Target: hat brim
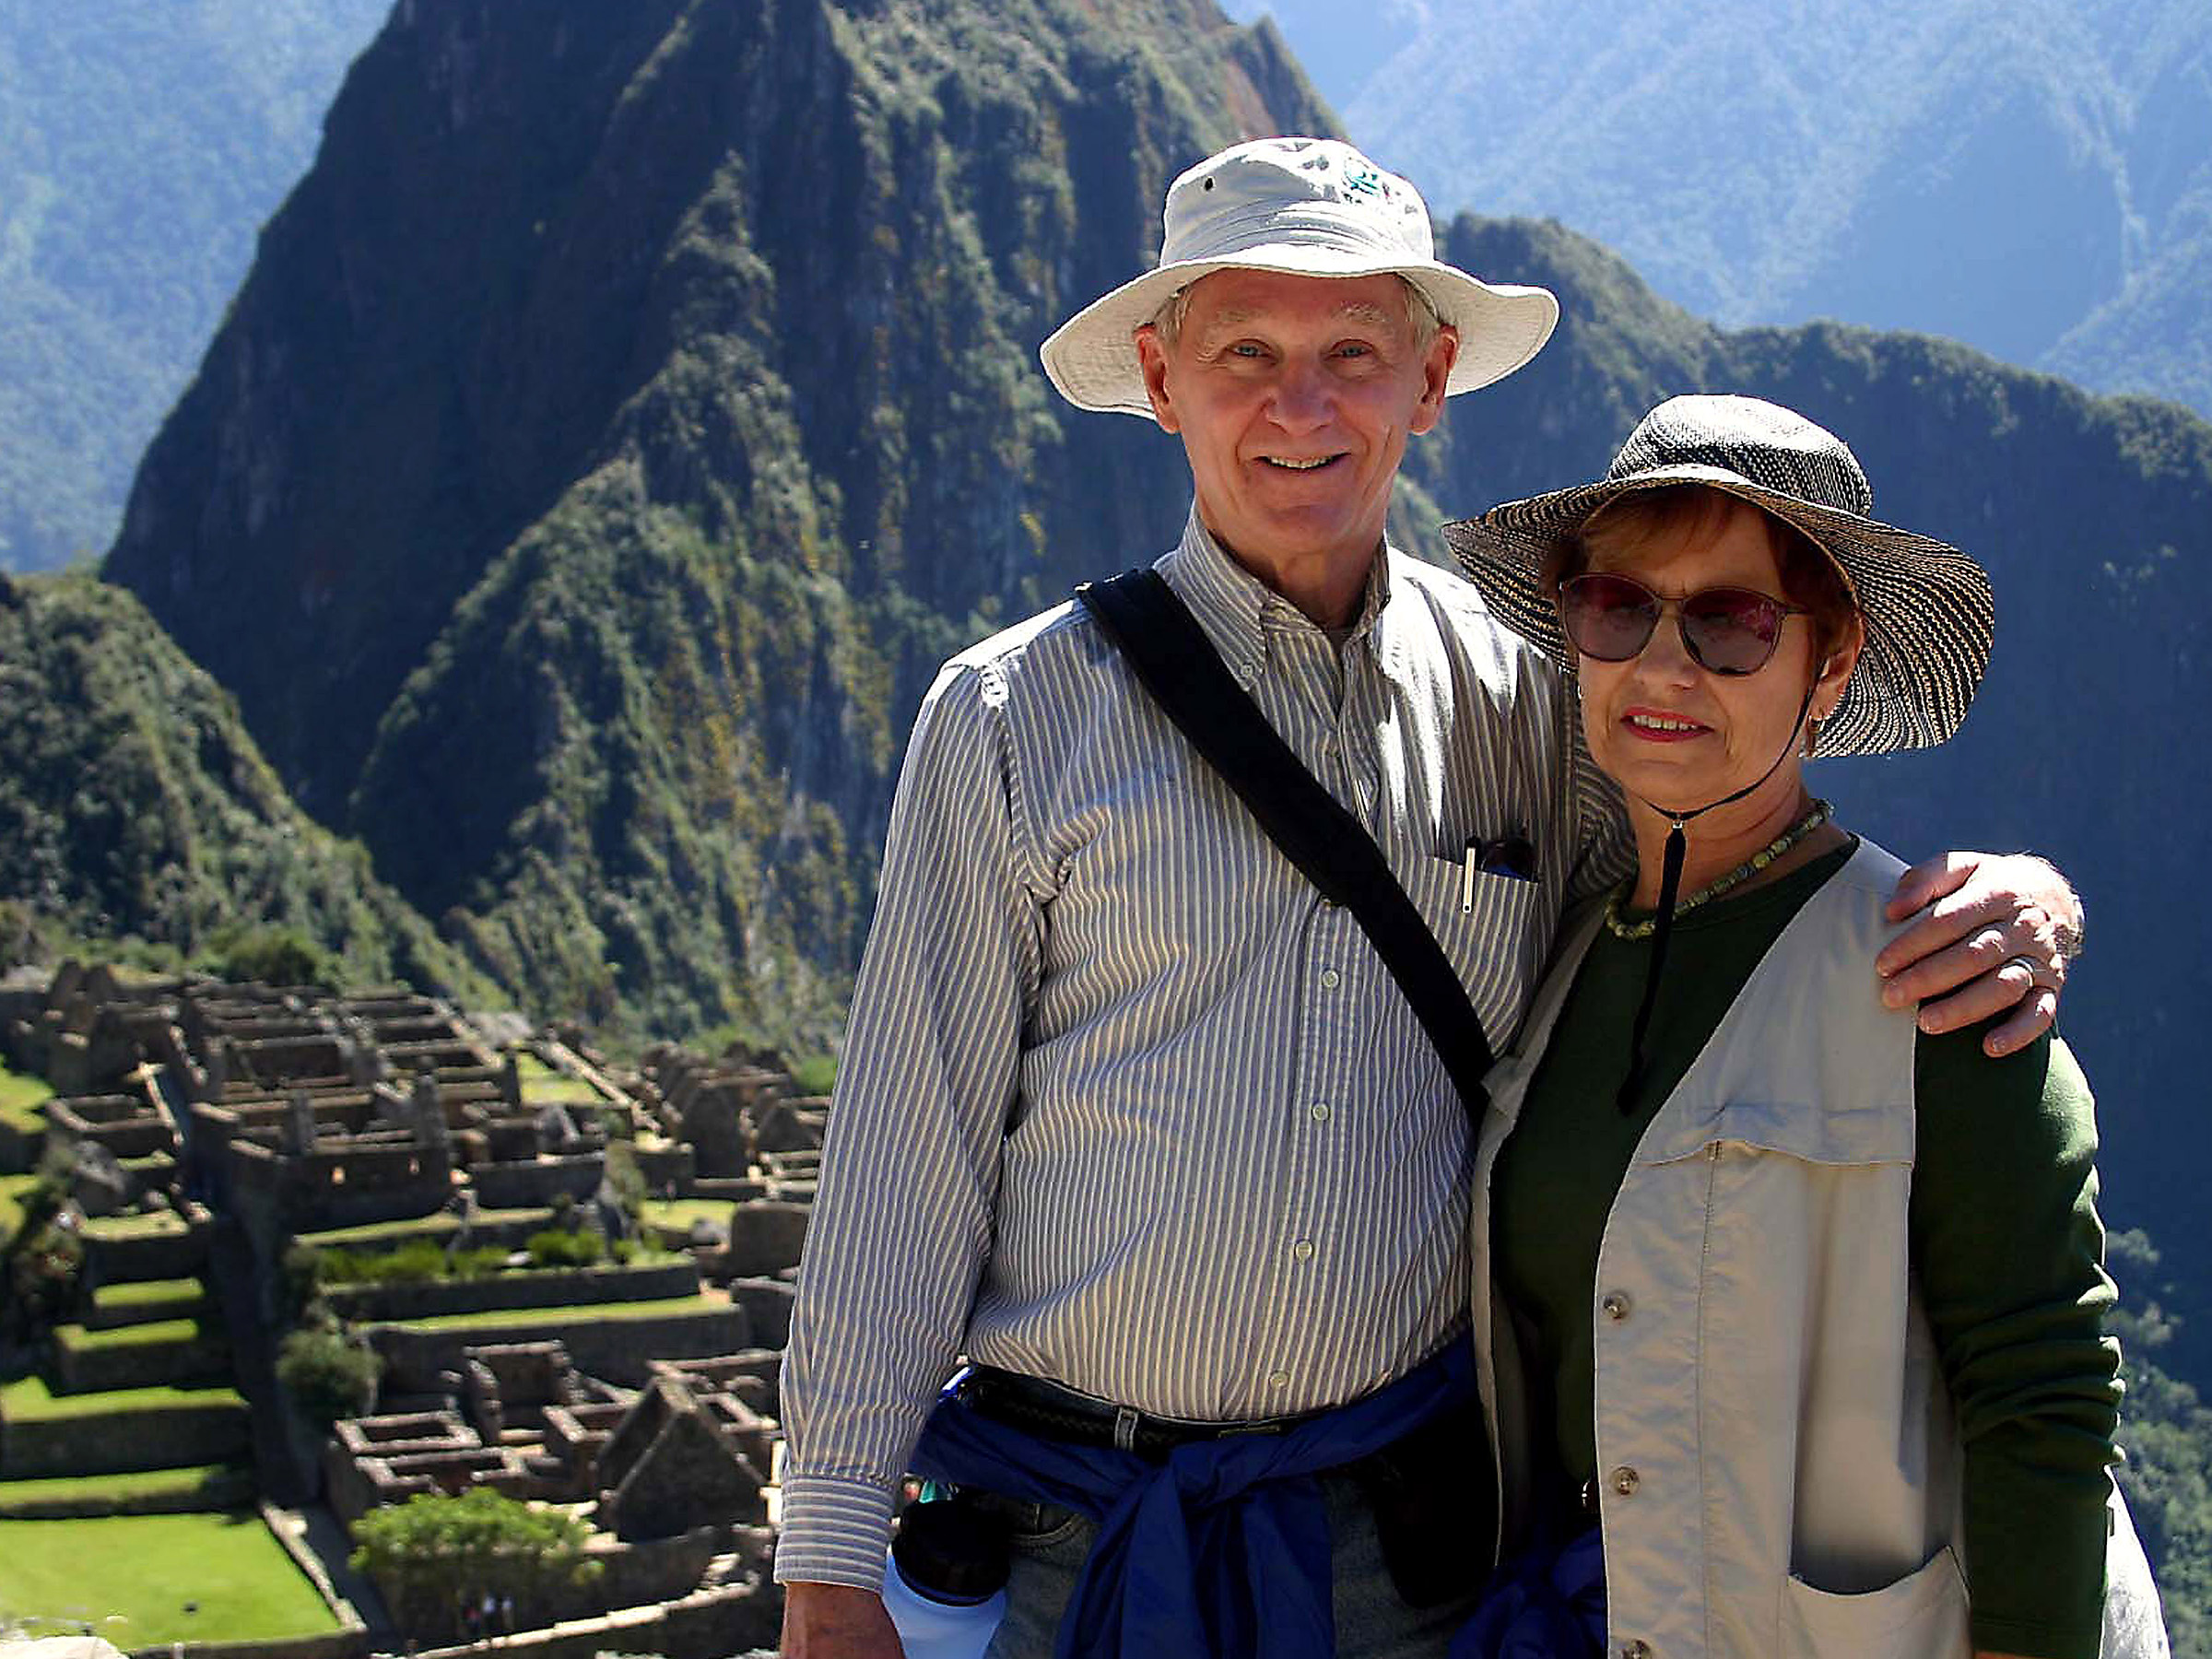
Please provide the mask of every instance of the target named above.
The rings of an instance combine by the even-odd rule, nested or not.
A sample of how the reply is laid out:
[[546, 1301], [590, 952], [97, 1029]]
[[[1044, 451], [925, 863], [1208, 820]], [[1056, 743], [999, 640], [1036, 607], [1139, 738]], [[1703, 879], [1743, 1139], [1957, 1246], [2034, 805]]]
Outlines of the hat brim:
[[1834, 713], [1819, 725], [1817, 754], [1869, 755], [1940, 745], [1961, 724], [1988, 662], [1994, 636], [1994, 599], [1988, 575], [1976, 561], [1948, 544], [1875, 520], [1768, 488], [1724, 468], [1686, 463], [1500, 504], [1480, 516], [1445, 524], [1444, 537], [1498, 618], [1556, 660], [1572, 667], [1577, 657], [1562, 630], [1557, 602], [1543, 575], [1550, 554], [1602, 508], [1627, 495], [1674, 485], [1701, 484], [1746, 500], [1797, 528], [1835, 562], [1853, 591], [1866, 634], [1861, 655]]
[[1080, 408], [1151, 417], [1134, 335], [1178, 289], [1223, 269], [1251, 269], [1333, 279], [1396, 274], [1416, 284], [1460, 337], [1459, 351], [1446, 386], [1447, 396], [1474, 390], [1511, 374], [1538, 353], [1556, 325], [1559, 310], [1555, 295], [1541, 287], [1487, 283], [1441, 262], [1395, 261], [1352, 255], [1326, 246], [1289, 243], [1249, 248], [1230, 258], [1183, 261], [1160, 266], [1117, 288], [1076, 314], [1046, 339], [1039, 350], [1046, 373], [1059, 393]]

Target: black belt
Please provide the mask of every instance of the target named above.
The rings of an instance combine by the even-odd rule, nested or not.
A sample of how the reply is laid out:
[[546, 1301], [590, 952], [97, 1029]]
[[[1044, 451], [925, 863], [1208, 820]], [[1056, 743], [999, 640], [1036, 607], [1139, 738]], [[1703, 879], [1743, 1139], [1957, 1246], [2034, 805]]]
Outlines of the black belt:
[[984, 1418], [1045, 1438], [1082, 1444], [1116, 1447], [1159, 1462], [1181, 1445], [1252, 1434], [1280, 1434], [1311, 1420], [1320, 1412], [1254, 1420], [1222, 1422], [1164, 1417], [1145, 1413], [1041, 1379], [988, 1366], [973, 1366], [960, 1383], [957, 1395]]

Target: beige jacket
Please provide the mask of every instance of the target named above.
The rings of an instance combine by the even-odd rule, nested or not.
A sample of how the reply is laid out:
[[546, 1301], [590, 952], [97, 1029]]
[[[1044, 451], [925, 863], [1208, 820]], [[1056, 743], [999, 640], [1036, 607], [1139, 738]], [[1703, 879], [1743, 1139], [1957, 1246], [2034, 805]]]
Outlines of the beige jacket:
[[[1913, 1018], [1881, 1007], [1871, 961], [1893, 930], [1881, 914], [1901, 865], [1869, 842], [1792, 920], [1642, 1136], [1608, 1216], [1595, 1280], [1596, 1435], [1612, 1652], [1634, 1659], [1800, 1659], [1968, 1655], [1968, 1585], [1959, 1550], [1960, 1448], [1908, 1253], [1908, 1214], [1915, 1146]], [[1510, 1324], [1479, 1269], [1474, 1293], [1478, 1375], [1500, 1471], [1503, 1547], [1512, 1549], [1529, 1512], [1529, 1424]], [[1474, 1236], [1486, 1260], [1490, 1173], [1598, 920], [1594, 911], [1569, 928], [1515, 1053], [1492, 1073], [1492, 1111], [1478, 1142]], [[2115, 1492], [2105, 1653], [2163, 1656], [2167, 1647], [2147, 1568]]]

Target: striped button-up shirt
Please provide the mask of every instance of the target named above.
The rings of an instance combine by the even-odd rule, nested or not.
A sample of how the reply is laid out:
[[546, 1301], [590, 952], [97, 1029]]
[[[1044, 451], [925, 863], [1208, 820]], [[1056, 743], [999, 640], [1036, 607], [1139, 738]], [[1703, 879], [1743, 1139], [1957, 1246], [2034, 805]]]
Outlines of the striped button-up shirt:
[[[1469, 1121], [1434, 1049], [1350, 912], [1324, 901], [1161, 712], [1081, 607], [1068, 605], [1002, 633], [947, 663], [919, 712], [894, 803], [875, 924], [860, 971], [782, 1378], [788, 1443], [778, 1577], [870, 1586], [879, 1581], [894, 1488], [931, 1402], [961, 1354], [1154, 1413], [1221, 1421], [1331, 1407], [1383, 1385], [1422, 1361], [1465, 1323]], [[1393, 550], [1378, 559], [1349, 637], [1333, 639], [1228, 558], [1193, 514], [1182, 543], [1156, 566], [1291, 749], [1371, 833], [1457, 967], [1494, 1048], [1511, 1041], [1565, 903], [1633, 865], [1618, 795], [1589, 766], [1571, 684], [1553, 665], [1492, 621], [1471, 586]], [[1524, 872], [1469, 871], [1471, 846], [1513, 839], [1534, 853]]]

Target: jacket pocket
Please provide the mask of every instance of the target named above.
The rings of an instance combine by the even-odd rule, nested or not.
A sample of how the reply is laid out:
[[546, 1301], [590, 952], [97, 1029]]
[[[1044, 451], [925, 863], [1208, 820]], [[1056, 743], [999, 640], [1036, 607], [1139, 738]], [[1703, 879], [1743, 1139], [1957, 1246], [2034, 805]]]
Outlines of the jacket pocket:
[[1784, 1583], [1781, 1613], [1780, 1651], [1783, 1659], [1968, 1659], [1971, 1653], [1967, 1588], [1955, 1555], [1947, 1546], [1912, 1573], [1877, 1590], [1850, 1594], [1818, 1590], [1794, 1575]]

